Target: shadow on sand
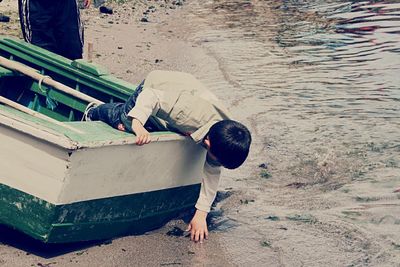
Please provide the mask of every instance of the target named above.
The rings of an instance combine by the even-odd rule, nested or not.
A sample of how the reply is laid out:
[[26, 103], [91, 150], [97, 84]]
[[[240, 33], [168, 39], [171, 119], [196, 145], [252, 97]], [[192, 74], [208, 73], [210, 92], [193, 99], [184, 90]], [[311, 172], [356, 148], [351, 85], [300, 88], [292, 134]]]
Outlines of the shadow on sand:
[[68, 253], [84, 249], [89, 247], [110, 244], [113, 240], [107, 240], [87, 241], [71, 243], [54, 244], [44, 243], [16, 230], [4, 225], [0, 225], [0, 245], [10, 246], [26, 252], [28, 254], [32, 254], [47, 259], [51, 258]]
[[[0, 245], [13, 247], [23, 251], [28, 254], [32, 254], [43, 258], [48, 259], [72, 252], [78, 251], [92, 247], [111, 244], [113, 239], [90, 241], [85, 241], [70, 243], [44, 243], [29, 236], [19, 231], [5, 225], [0, 225]], [[215, 208], [216, 204], [224, 200], [233, 194], [230, 192], [218, 192], [212, 209], [207, 219], [208, 227], [209, 231], [226, 231], [230, 228], [237, 226], [237, 223], [228, 219], [223, 216], [223, 211]], [[186, 225], [190, 222], [195, 212], [194, 208], [182, 212], [176, 217], [171, 220], [182, 220]], [[164, 230], [168, 230], [165, 235], [172, 236], [188, 236], [188, 233], [177, 227], [168, 227]], [[151, 234], [151, 230], [147, 232], [142, 234]], [[166, 226], [164, 225], [157, 229], [159, 229]]]

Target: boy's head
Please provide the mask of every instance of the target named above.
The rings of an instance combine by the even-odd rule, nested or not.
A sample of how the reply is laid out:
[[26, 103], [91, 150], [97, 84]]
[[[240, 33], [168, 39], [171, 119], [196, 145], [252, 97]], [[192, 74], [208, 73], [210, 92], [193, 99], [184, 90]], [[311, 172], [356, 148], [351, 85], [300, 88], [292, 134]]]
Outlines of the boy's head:
[[207, 143], [208, 149], [212, 156], [216, 158], [220, 164], [226, 168], [230, 169], [234, 169], [240, 166], [246, 159], [248, 155], [251, 142], [251, 135], [247, 127], [240, 123], [232, 120], [223, 120], [214, 124], [210, 129], [208, 133], [208, 138]]

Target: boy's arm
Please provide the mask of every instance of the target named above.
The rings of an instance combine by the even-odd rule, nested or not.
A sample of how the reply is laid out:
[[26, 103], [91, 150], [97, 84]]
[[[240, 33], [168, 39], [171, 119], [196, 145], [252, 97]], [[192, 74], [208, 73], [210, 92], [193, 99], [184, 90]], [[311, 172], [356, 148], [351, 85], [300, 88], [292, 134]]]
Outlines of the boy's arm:
[[144, 125], [148, 119], [152, 114], [157, 112], [159, 108], [159, 100], [155, 93], [151, 90], [143, 90], [139, 95], [136, 100], [135, 106], [129, 111], [128, 116], [132, 118], [132, 130], [137, 136], [136, 140], [136, 144], [139, 145], [147, 144], [151, 141], [149, 133], [144, 127]]
[[191, 240], [198, 242], [198, 241], [202, 242], [203, 240], [208, 238], [208, 230], [206, 220], [207, 215], [214, 200], [217, 192], [219, 180], [220, 179], [221, 167], [219, 166], [214, 166], [210, 164], [206, 161], [204, 167], [204, 172], [205, 176], [202, 181], [201, 186], [200, 194], [198, 200], [196, 204], [196, 212], [188, 226], [187, 231], [191, 231]]
[[140, 121], [135, 118], [133, 118], [132, 121], [132, 129], [133, 131], [136, 135], [136, 144], [139, 145], [147, 144], [151, 142], [150, 136], [149, 133], [144, 127]]

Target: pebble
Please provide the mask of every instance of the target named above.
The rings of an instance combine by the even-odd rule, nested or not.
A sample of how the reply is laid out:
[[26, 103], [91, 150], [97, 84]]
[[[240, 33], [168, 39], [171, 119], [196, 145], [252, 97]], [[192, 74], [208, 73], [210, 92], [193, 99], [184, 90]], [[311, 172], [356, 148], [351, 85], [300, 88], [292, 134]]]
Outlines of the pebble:
[[6, 23], [10, 21], [10, 17], [2, 14], [0, 14], [0, 22], [6, 22]]
[[100, 13], [107, 14], [113, 14], [113, 9], [109, 7], [103, 6], [102, 5], [99, 9]]

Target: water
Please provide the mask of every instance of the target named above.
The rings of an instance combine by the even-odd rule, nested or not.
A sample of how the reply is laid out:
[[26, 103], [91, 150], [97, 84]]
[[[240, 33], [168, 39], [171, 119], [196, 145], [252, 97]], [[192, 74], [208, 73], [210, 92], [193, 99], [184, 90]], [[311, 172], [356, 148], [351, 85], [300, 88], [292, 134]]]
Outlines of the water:
[[264, 103], [266, 98], [271, 102], [278, 102], [274, 107], [279, 109], [292, 108], [290, 105], [296, 97], [296, 108], [299, 112], [316, 116], [331, 116], [350, 117], [354, 120], [363, 120], [367, 118], [381, 118], [398, 126], [400, 92], [399, 88], [400, 80], [398, 73], [400, 66], [400, 4], [383, 1], [377, 3], [336, 1], [216, 1], [211, 1], [197, 13], [205, 17], [212, 16], [213, 28], [206, 33], [210, 48], [218, 49], [231, 78], [242, 90], [255, 95]]
[[[207, 48], [217, 59], [225, 78], [229, 82], [236, 98], [230, 100], [235, 109], [240, 109], [241, 119], [249, 119], [258, 133], [268, 135], [266, 122], [273, 123], [274, 118], [292, 129], [279, 134], [289, 134], [288, 139], [296, 141], [312, 141], [316, 137], [326, 143], [331, 142], [330, 138], [339, 139], [341, 143], [387, 142], [394, 147], [400, 140], [400, 53], [400, 4], [394, 1], [320, 1], [208, 1], [192, 4], [192, 19], [198, 30], [191, 39]], [[226, 89], [226, 84], [208, 77], [210, 86], [222, 92]], [[320, 133], [317, 137], [309, 132]]]
[[[313, 266], [330, 264], [347, 265], [367, 265], [371, 263], [390, 264], [390, 260], [377, 261], [379, 249], [392, 251], [393, 247], [380, 247], [376, 242], [400, 244], [400, 236], [396, 235], [391, 241], [383, 238], [399, 226], [394, 223], [380, 227], [370, 223], [400, 213], [398, 198], [392, 195], [393, 189], [400, 186], [400, 5], [397, 1], [222, 1], [194, 1], [189, 4], [190, 10], [185, 19], [193, 26], [189, 40], [207, 49], [218, 62], [218, 74], [207, 71], [201, 78], [221, 97], [229, 104], [234, 114], [252, 129], [254, 140], [251, 154], [247, 164], [240, 171], [224, 173], [221, 187], [236, 190], [236, 197], [226, 203], [226, 217], [240, 225], [223, 236], [229, 253], [235, 255], [235, 263], [242, 265], [265, 263], [276, 265], [304, 265]], [[386, 199], [393, 210], [362, 210], [358, 218], [350, 218], [342, 216], [361, 209], [359, 201], [361, 195], [363, 199]], [[296, 218], [311, 216], [319, 222], [317, 226], [300, 226], [282, 218]], [[259, 175], [261, 162], [273, 178], [263, 179]], [[270, 216], [282, 219], [277, 222], [265, 221]], [[355, 234], [344, 241], [347, 231]], [[261, 244], [271, 244], [269, 251]]]

